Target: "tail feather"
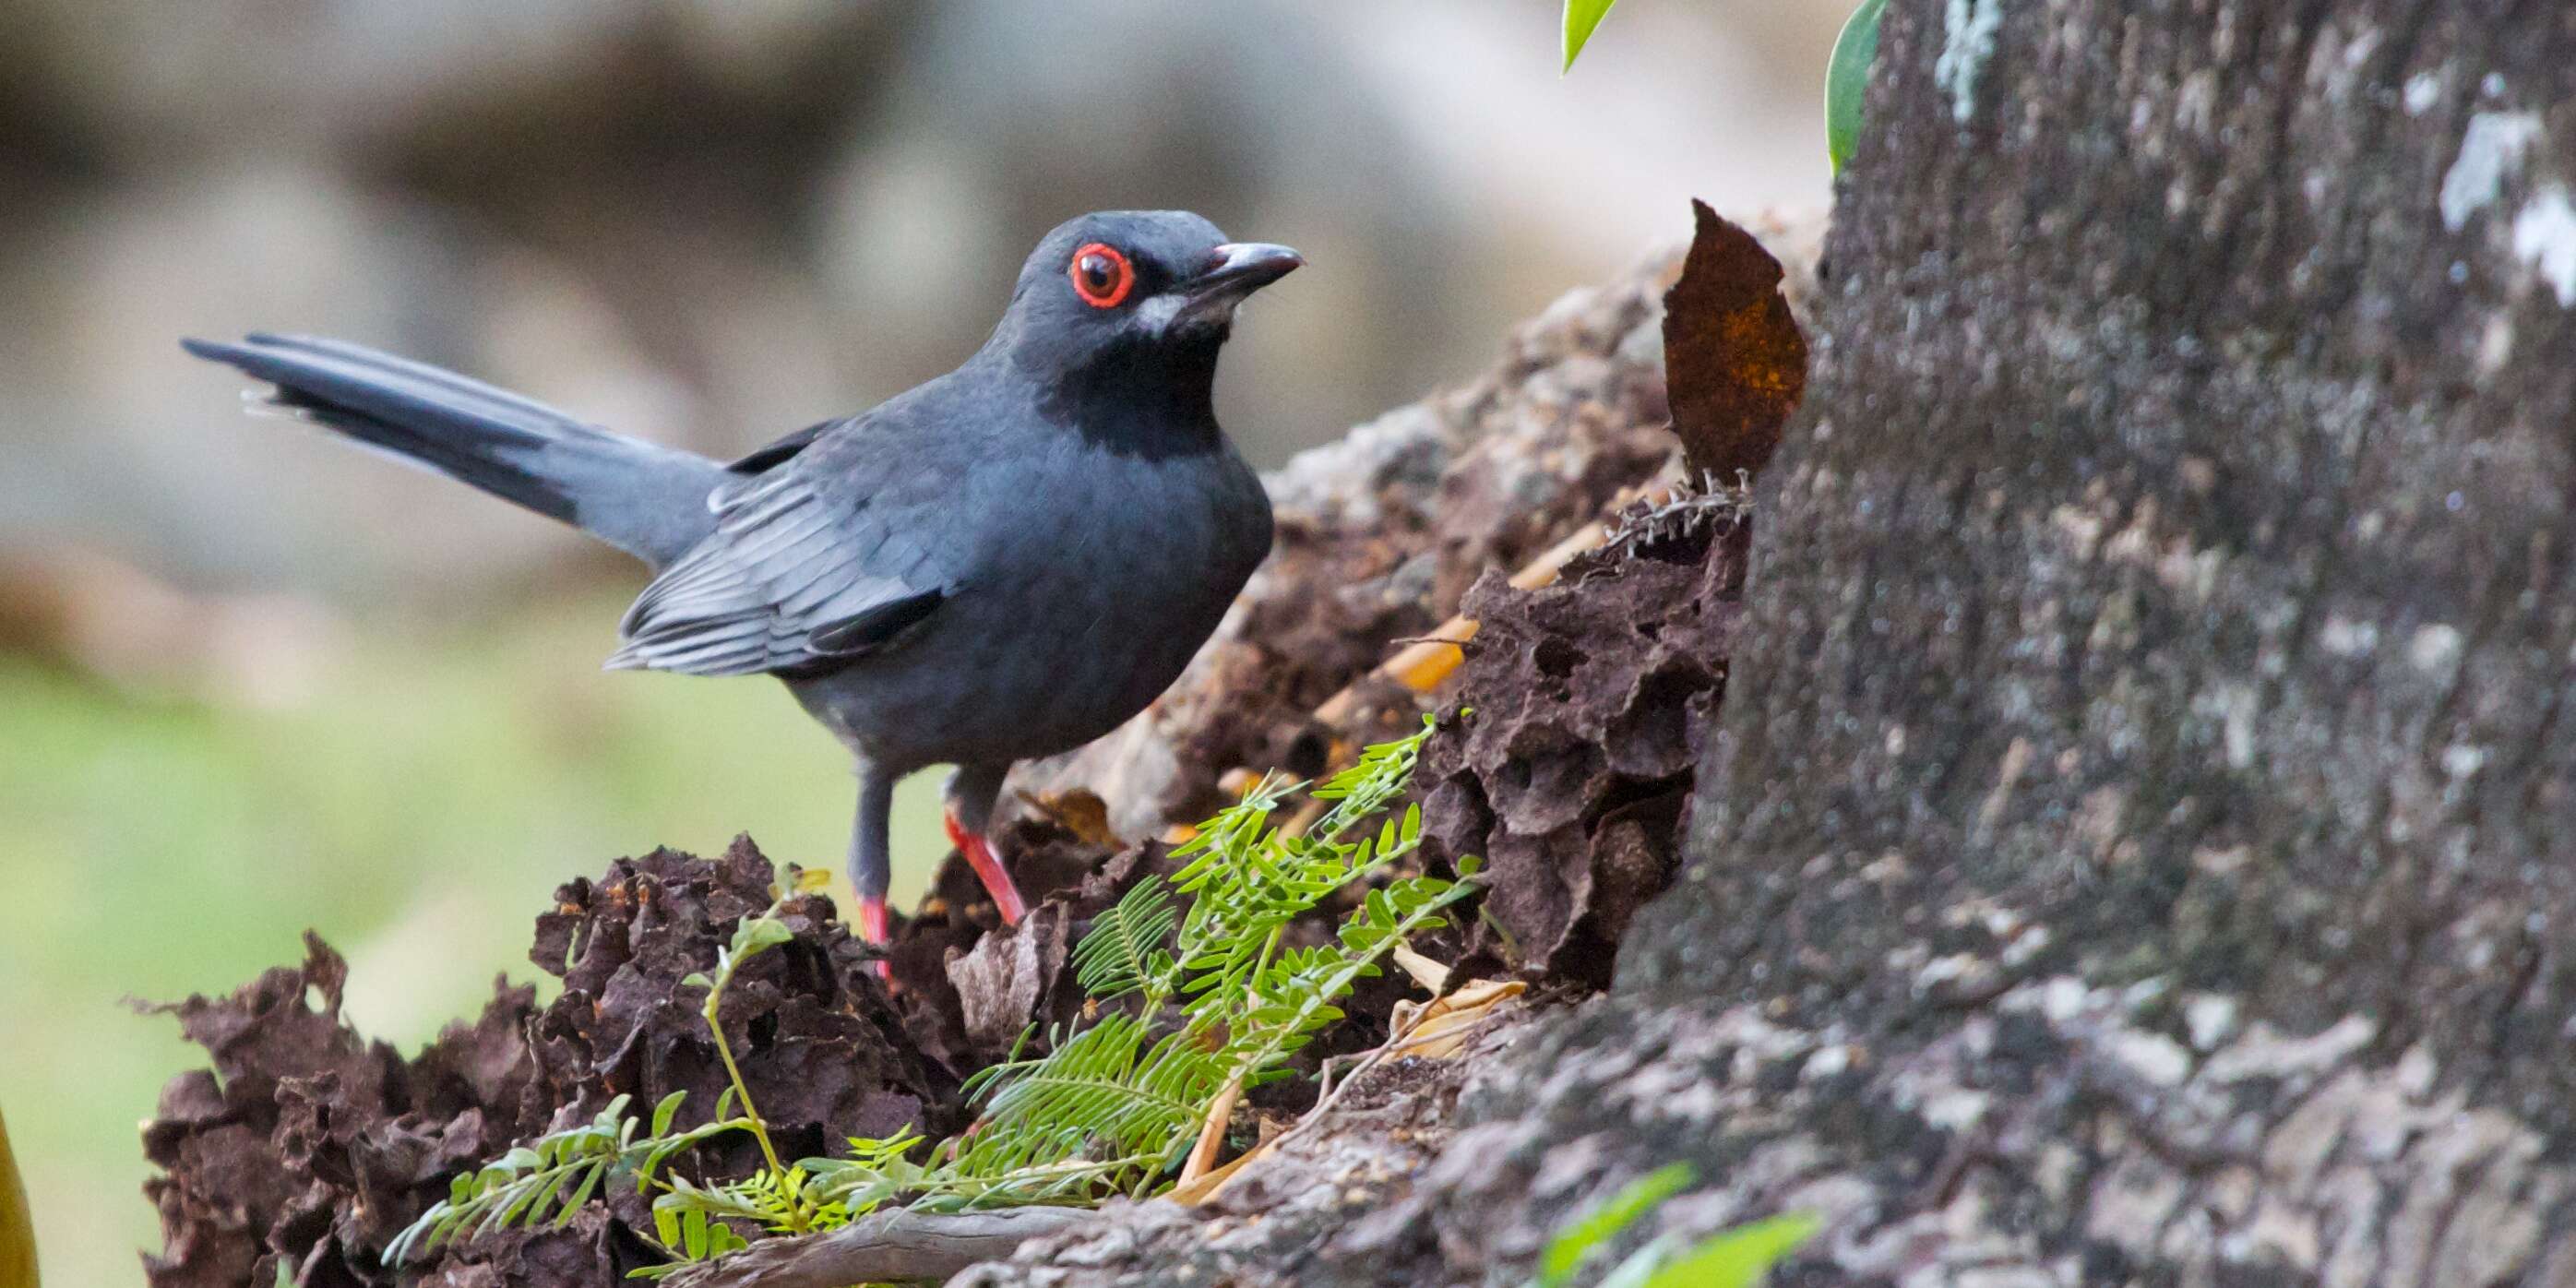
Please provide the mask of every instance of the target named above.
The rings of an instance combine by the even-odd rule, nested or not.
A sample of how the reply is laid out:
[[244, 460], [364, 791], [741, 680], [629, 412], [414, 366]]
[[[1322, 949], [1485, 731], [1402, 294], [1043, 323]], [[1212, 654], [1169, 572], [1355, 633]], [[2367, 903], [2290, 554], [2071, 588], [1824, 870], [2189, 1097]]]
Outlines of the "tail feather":
[[543, 404], [447, 371], [343, 342], [308, 337], [253, 334], [239, 345], [184, 340], [187, 351], [276, 386], [270, 402], [368, 445], [391, 452], [546, 516], [572, 525], [660, 569], [698, 542], [713, 527], [706, 496], [725, 476], [719, 462], [609, 433]]

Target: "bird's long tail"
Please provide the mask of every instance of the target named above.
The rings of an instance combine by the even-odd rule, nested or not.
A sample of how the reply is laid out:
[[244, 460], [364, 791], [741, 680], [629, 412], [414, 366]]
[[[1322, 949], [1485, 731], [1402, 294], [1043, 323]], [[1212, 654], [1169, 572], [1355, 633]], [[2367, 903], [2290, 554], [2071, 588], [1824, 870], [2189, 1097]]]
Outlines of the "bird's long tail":
[[309, 337], [254, 334], [238, 345], [185, 340], [190, 354], [229, 365], [276, 387], [270, 402], [357, 440], [582, 530], [660, 569], [703, 538], [714, 524], [705, 499], [724, 475], [722, 466], [708, 458], [608, 433], [550, 407], [450, 372], [347, 343]]

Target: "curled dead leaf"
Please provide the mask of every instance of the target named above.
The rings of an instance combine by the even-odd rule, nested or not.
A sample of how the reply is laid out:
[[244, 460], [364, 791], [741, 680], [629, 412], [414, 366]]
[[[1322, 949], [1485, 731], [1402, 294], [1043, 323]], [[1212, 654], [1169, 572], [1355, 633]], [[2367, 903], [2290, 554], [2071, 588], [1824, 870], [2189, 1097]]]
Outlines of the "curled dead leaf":
[[1444, 989], [1449, 973], [1449, 968], [1400, 942], [1391, 952], [1391, 959], [1419, 985], [1436, 995]]
[[1665, 295], [1664, 339], [1672, 423], [1692, 472], [1732, 480], [1738, 471], [1754, 474], [1769, 460], [1804, 390], [1808, 350], [1781, 289], [1783, 267], [1750, 233], [1694, 200], [1695, 234], [1678, 281]]
[[1527, 991], [1524, 981], [1476, 980], [1426, 1004], [1399, 1003], [1391, 1017], [1391, 1027], [1401, 1036], [1390, 1043], [1391, 1054], [1428, 1059], [1450, 1059], [1463, 1050], [1471, 1031], [1504, 1002]]

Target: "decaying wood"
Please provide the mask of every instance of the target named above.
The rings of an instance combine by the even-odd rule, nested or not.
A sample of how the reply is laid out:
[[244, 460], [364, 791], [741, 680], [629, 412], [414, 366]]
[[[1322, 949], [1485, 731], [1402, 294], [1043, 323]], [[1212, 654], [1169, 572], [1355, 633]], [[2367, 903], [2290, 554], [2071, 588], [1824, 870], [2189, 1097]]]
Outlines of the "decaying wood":
[[800, 1237], [762, 1240], [748, 1249], [684, 1270], [662, 1281], [674, 1288], [843, 1288], [851, 1284], [941, 1282], [973, 1263], [1003, 1258], [1030, 1238], [1066, 1231], [1090, 1217], [1088, 1212], [1061, 1208], [1020, 1208], [982, 1212], [931, 1214], [897, 1211], [876, 1213], [833, 1231]]

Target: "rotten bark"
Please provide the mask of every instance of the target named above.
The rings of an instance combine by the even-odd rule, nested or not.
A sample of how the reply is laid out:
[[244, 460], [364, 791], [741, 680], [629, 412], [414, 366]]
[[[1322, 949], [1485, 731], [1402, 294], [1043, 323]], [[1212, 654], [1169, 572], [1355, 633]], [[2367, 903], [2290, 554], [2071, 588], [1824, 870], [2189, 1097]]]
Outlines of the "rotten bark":
[[2575, 682], [2576, 468], [2576, 9], [2452, 0], [2076, 0], [2045, 6], [1899, 0], [1888, 11], [1865, 145], [1840, 194], [1807, 407], [1759, 490], [1755, 574], [1718, 738], [1700, 772], [1682, 881], [1630, 934], [1616, 993], [1548, 1026], [1465, 1087], [1437, 1160], [1407, 1171], [1403, 1146], [1342, 1134], [1343, 1205], [1282, 1202], [1231, 1236], [1143, 1208], [1023, 1250], [1006, 1283], [1515, 1284], [1547, 1227], [1653, 1164], [1689, 1160], [1702, 1183], [1630, 1237], [1702, 1231], [1790, 1207], [1826, 1221], [1782, 1281], [1809, 1284], [2297, 1283], [2478, 1285], [2576, 1283], [2576, 1067], [2565, 1047], [2575, 1003], [2576, 735], [2559, 716]]
[[673, 1288], [842, 1288], [850, 1284], [938, 1282], [973, 1264], [1006, 1256], [1030, 1238], [1064, 1231], [1091, 1218], [1089, 1213], [1072, 1209], [1036, 1207], [950, 1214], [930, 1214], [896, 1210], [873, 1214], [838, 1229], [804, 1238], [766, 1240], [715, 1261], [696, 1264], [663, 1280]]

